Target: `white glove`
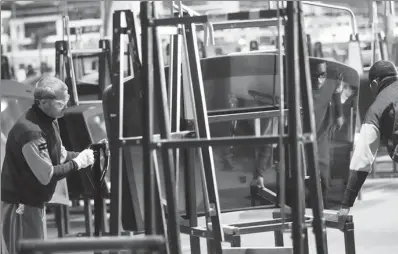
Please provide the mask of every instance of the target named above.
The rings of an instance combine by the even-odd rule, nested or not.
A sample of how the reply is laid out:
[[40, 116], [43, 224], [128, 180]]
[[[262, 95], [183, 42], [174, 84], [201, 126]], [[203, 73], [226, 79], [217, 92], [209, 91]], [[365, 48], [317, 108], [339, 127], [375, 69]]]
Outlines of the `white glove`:
[[358, 142], [359, 138], [360, 137], [359, 132], [357, 133], [355, 133], [354, 138], [354, 148], [357, 142]]
[[89, 149], [85, 149], [76, 157], [73, 159], [76, 163], [78, 165], [78, 169], [86, 168], [94, 163], [94, 155], [93, 150]]

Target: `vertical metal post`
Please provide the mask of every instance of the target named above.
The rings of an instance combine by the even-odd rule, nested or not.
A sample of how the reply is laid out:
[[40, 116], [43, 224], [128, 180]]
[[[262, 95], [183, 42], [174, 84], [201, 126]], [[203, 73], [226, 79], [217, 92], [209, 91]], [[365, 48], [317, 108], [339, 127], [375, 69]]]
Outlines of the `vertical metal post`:
[[79, 104], [77, 87], [75, 73], [73, 63], [73, 59], [71, 51], [70, 42], [69, 18], [68, 16], [63, 16], [64, 33], [66, 34], [65, 49], [64, 47], [65, 53], [65, 57], [67, 60], [66, 59], [65, 63], [67, 78], [68, 79], [70, 83], [72, 96], [71, 97], [71, 102], [74, 106]]
[[111, 200], [110, 206], [111, 210], [110, 217], [110, 235], [117, 236], [121, 234], [121, 216], [122, 182], [122, 159], [123, 153], [122, 149], [119, 145], [119, 134], [118, 130], [122, 127], [119, 120], [121, 112], [118, 112], [121, 104], [120, 91], [120, 60], [120, 40], [121, 31], [120, 24], [121, 19], [120, 10], [113, 13], [113, 53], [112, 60], [113, 58], [112, 67], [112, 83], [116, 102], [115, 111], [111, 113], [111, 124], [114, 128], [110, 135], [109, 143], [111, 148]]
[[76, 85], [73, 84], [74, 76], [73, 70], [71, 69], [73, 65], [71, 58], [68, 57], [69, 53], [68, 41], [56, 41], [55, 43], [56, 57], [56, 72], [55, 70], [56, 75], [59, 79], [63, 80], [68, 87], [69, 93], [73, 93], [72, 94], [70, 101], [70, 105], [77, 105], [77, 101], [76, 100], [77, 96], [74, 96], [74, 89], [76, 89]]
[[153, 46], [152, 8], [150, 2], [141, 2], [140, 5], [141, 33], [142, 38], [141, 39], [142, 61], [143, 101], [143, 125], [143, 160], [144, 182], [144, 194], [146, 198], [144, 202], [145, 222], [145, 235], [156, 234], [155, 215], [155, 182], [151, 149], [153, 130], [153, 125], [154, 83], [153, 72], [154, 74], [153, 63]]
[[280, 116], [278, 124], [279, 142], [278, 141], [279, 155], [279, 171], [277, 176], [278, 178], [279, 189], [278, 192], [279, 203], [281, 211], [282, 229], [284, 226], [285, 219], [286, 187], [286, 169], [285, 164], [286, 160], [285, 151], [285, 145], [283, 141], [283, 135], [285, 135], [285, 122], [286, 122], [284, 109], [285, 105], [285, 80], [284, 78], [285, 70], [283, 62], [284, 60], [282, 49], [283, 51], [282, 36], [282, 29], [283, 25], [282, 23], [280, 3], [279, 1], [276, 1], [277, 12], [278, 28], [278, 38], [277, 42], [278, 56], [277, 62], [278, 61], [279, 84], [280, 88], [279, 101]]
[[289, 167], [291, 171], [294, 193], [292, 209], [293, 229], [292, 227], [293, 249], [294, 254], [304, 254], [304, 229], [303, 225], [304, 219], [303, 195], [304, 191], [303, 186], [303, 174], [301, 161], [300, 144], [299, 138], [300, 110], [299, 66], [298, 45], [298, 11], [297, 4], [294, 0], [287, 3], [287, 24], [285, 34], [289, 36], [286, 41], [287, 56], [286, 63], [287, 61], [289, 101], [288, 99], [289, 112], [288, 116], [289, 120], [289, 138], [290, 140]]
[[[177, 34], [178, 35], [173, 35], [170, 45], [170, 52], [172, 55], [169, 67], [170, 68], [169, 87], [172, 87], [169, 90], [171, 100], [169, 102], [171, 106], [170, 108], [171, 124], [171, 131], [175, 132], [180, 131], [181, 113], [181, 56], [182, 40], [181, 35]], [[179, 158], [180, 150], [176, 148], [175, 153], [176, 181], [176, 186], [178, 191], [179, 181]]]
[[[196, 102], [195, 94], [193, 90], [192, 73], [192, 68], [190, 64], [188, 48], [190, 47], [192, 49], [193, 45], [188, 44], [186, 29], [186, 25], [181, 25], [183, 31], [182, 36], [183, 47], [182, 54], [182, 91], [183, 95], [185, 124], [190, 125], [198, 134], [199, 127], [199, 123], [197, 115]], [[205, 213], [206, 221], [206, 226], [207, 230], [211, 230], [209, 227], [208, 222], [210, 222], [210, 214], [208, 188], [206, 175], [204, 171], [205, 169], [204, 158], [201, 148], [197, 148], [198, 156], [198, 160], [200, 164], [200, 170], [201, 184], [203, 196], [204, 209]], [[184, 7], [180, 1], [179, 6], [179, 10], [180, 16], [184, 15], [189, 15], [191, 14], [181, 11], [187, 7]], [[213, 240], [208, 238], [207, 240], [208, 249], [211, 249], [211, 244]], [[208, 253], [212, 253], [209, 250]]]
[[[205, 97], [201, 68], [198, 53], [198, 47], [195, 32], [195, 24], [185, 25], [186, 42], [188, 47], [187, 50], [189, 61], [189, 65], [192, 77], [192, 87], [193, 91], [198, 125], [198, 133], [200, 138], [210, 138], [210, 134]], [[205, 147], [201, 148], [204, 166], [204, 170], [207, 186], [210, 209], [210, 216], [214, 237], [214, 243], [213, 245], [215, 253], [222, 253], [221, 243], [224, 239], [223, 231], [221, 226], [220, 215], [220, 207], [214, 165], [212, 147]]]
[[102, 230], [103, 226], [102, 224], [103, 220], [102, 217], [104, 216], [103, 211], [103, 207], [104, 205], [102, 196], [101, 171], [101, 164], [100, 159], [101, 149], [102, 148], [97, 145], [94, 149], [94, 155], [95, 161], [92, 168], [93, 168], [94, 188], [94, 223], [95, 227], [94, 236], [98, 236], [97, 237], [102, 235]]
[[[64, 71], [63, 66], [64, 68], [63, 59], [63, 41], [56, 41], [55, 44], [55, 76], [60, 79], [63, 80], [64, 80], [63, 73]], [[62, 69], [61, 67], [62, 65]]]
[[[198, 149], [184, 149], [183, 152], [184, 159], [185, 179], [184, 183], [186, 191], [186, 214], [189, 220], [189, 226], [192, 228], [198, 226], [196, 191], [196, 184], [195, 177], [196, 179], [195, 154]], [[196, 236], [190, 235], [190, 242], [191, 254], [201, 254], [200, 247], [200, 239]]]
[[[128, 57], [129, 61], [131, 61], [132, 69], [135, 78], [140, 73], [142, 69], [142, 67], [141, 60], [140, 59], [138, 49], [137, 35], [134, 16], [132, 12], [128, 11], [126, 12], [125, 12], [128, 31], [127, 33], [129, 38], [128, 51], [132, 58]], [[130, 69], [130, 65], [129, 63], [129, 67]]]
[[[299, 46], [299, 64], [301, 91], [301, 96], [303, 111], [303, 133], [312, 133], [314, 139], [311, 143], [305, 144], [305, 148], [307, 164], [307, 169], [310, 177], [309, 182], [309, 186], [311, 202], [311, 206], [313, 211], [313, 228], [315, 236], [317, 253], [320, 254], [327, 254], [327, 246], [326, 231], [323, 213], [323, 202], [320, 181], [320, 174], [317, 163], [318, 157], [316, 139], [316, 131], [314, 115], [310, 113], [314, 111], [312, 92], [312, 88], [309, 67], [307, 48], [305, 41], [304, 22], [302, 12], [302, 5], [299, 1], [298, 6], [298, 28], [299, 32], [298, 36]], [[298, 101], [301, 98], [297, 98]]]
[[[99, 53], [98, 58], [98, 91], [98, 100], [102, 100], [102, 94], [105, 88], [106, 80], [107, 82], [106, 75], [107, 77], [106, 69], [107, 71], [106, 64], [106, 54], [104, 50], [104, 49]], [[99, 46], [101, 49], [103, 45], [103, 41], [101, 39], [99, 42]]]
[[[162, 157], [163, 168], [164, 174], [165, 190], [167, 205], [167, 233], [170, 253], [180, 254], [181, 252], [179, 223], [177, 219], [178, 215], [177, 211], [175, 177], [174, 157], [171, 149], [161, 147], [160, 150]], [[169, 105], [167, 99], [167, 91], [165, 79], [163, 55], [160, 39], [157, 32], [157, 27], [152, 28], [153, 50], [153, 61], [154, 69], [153, 73], [155, 78], [156, 89], [155, 93], [159, 114], [158, 116], [160, 135], [162, 139], [170, 139], [170, 128]], [[156, 18], [155, 2], [151, 2], [152, 6], [152, 18]]]
[[103, 39], [99, 41], [99, 48], [103, 49], [102, 50], [100, 54], [99, 61], [99, 88], [100, 92], [98, 95], [98, 99], [102, 101], [102, 95], [105, 88], [109, 85], [110, 85], [111, 73], [111, 59], [110, 40], [104, 39]]

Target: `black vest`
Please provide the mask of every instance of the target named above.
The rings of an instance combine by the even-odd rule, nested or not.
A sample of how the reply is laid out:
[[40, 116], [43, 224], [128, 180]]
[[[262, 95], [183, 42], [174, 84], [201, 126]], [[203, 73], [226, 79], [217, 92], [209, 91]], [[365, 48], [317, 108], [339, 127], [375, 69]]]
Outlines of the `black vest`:
[[369, 123], [374, 125], [379, 128], [380, 132], [380, 137], [381, 143], [385, 145], [390, 156], [394, 160], [398, 163], [398, 155], [397, 151], [398, 143], [398, 77], [389, 77], [382, 80], [377, 96], [375, 100], [369, 109], [366, 115], [365, 119], [365, 123]]
[[50, 181], [50, 183], [46, 185], [41, 184], [30, 169], [22, 153], [22, 147], [31, 141], [43, 137], [46, 141], [49, 154], [53, 165], [60, 165], [61, 153], [61, 142], [58, 125], [56, 120], [48, 116], [34, 104], [24, 115], [20, 117], [10, 131], [7, 139], [5, 156], [2, 169], [1, 189], [2, 201], [9, 203], [31, 205], [29, 206], [41, 207], [52, 198], [57, 182], [55, 179]]

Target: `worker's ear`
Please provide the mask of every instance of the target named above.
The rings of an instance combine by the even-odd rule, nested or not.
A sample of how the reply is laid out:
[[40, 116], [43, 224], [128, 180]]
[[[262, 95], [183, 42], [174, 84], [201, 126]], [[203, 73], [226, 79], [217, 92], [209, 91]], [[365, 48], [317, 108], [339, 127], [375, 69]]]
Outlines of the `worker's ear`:
[[372, 80], [370, 84], [370, 87], [372, 91], [377, 90], [377, 89], [379, 85], [379, 78], [375, 78], [377, 79]]
[[378, 85], [378, 78], [373, 80], [372, 80], [371, 84], [372, 88], [376, 88]]

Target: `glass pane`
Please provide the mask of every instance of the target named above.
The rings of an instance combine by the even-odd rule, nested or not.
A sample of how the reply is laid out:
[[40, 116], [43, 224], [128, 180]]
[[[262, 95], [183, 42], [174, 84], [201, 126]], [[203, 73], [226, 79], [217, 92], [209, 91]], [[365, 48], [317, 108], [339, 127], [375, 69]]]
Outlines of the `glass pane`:
[[92, 137], [93, 144], [94, 143], [96, 143], [102, 140], [103, 139], [107, 138], [106, 129], [106, 127], [103, 112], [102, 114], [102, 110], [98, 115], [95, 115], [87, 119], [86, 119], [89, 131]]
[[1, 166], [4, 158], [5, 150], [5, 146], [6, 142], [9, 132], [13, 126], [20, 116], [26, 112], [31, 106], [33, 104], [33, 100], [26, 99], [6, 98], [1, 98]]

